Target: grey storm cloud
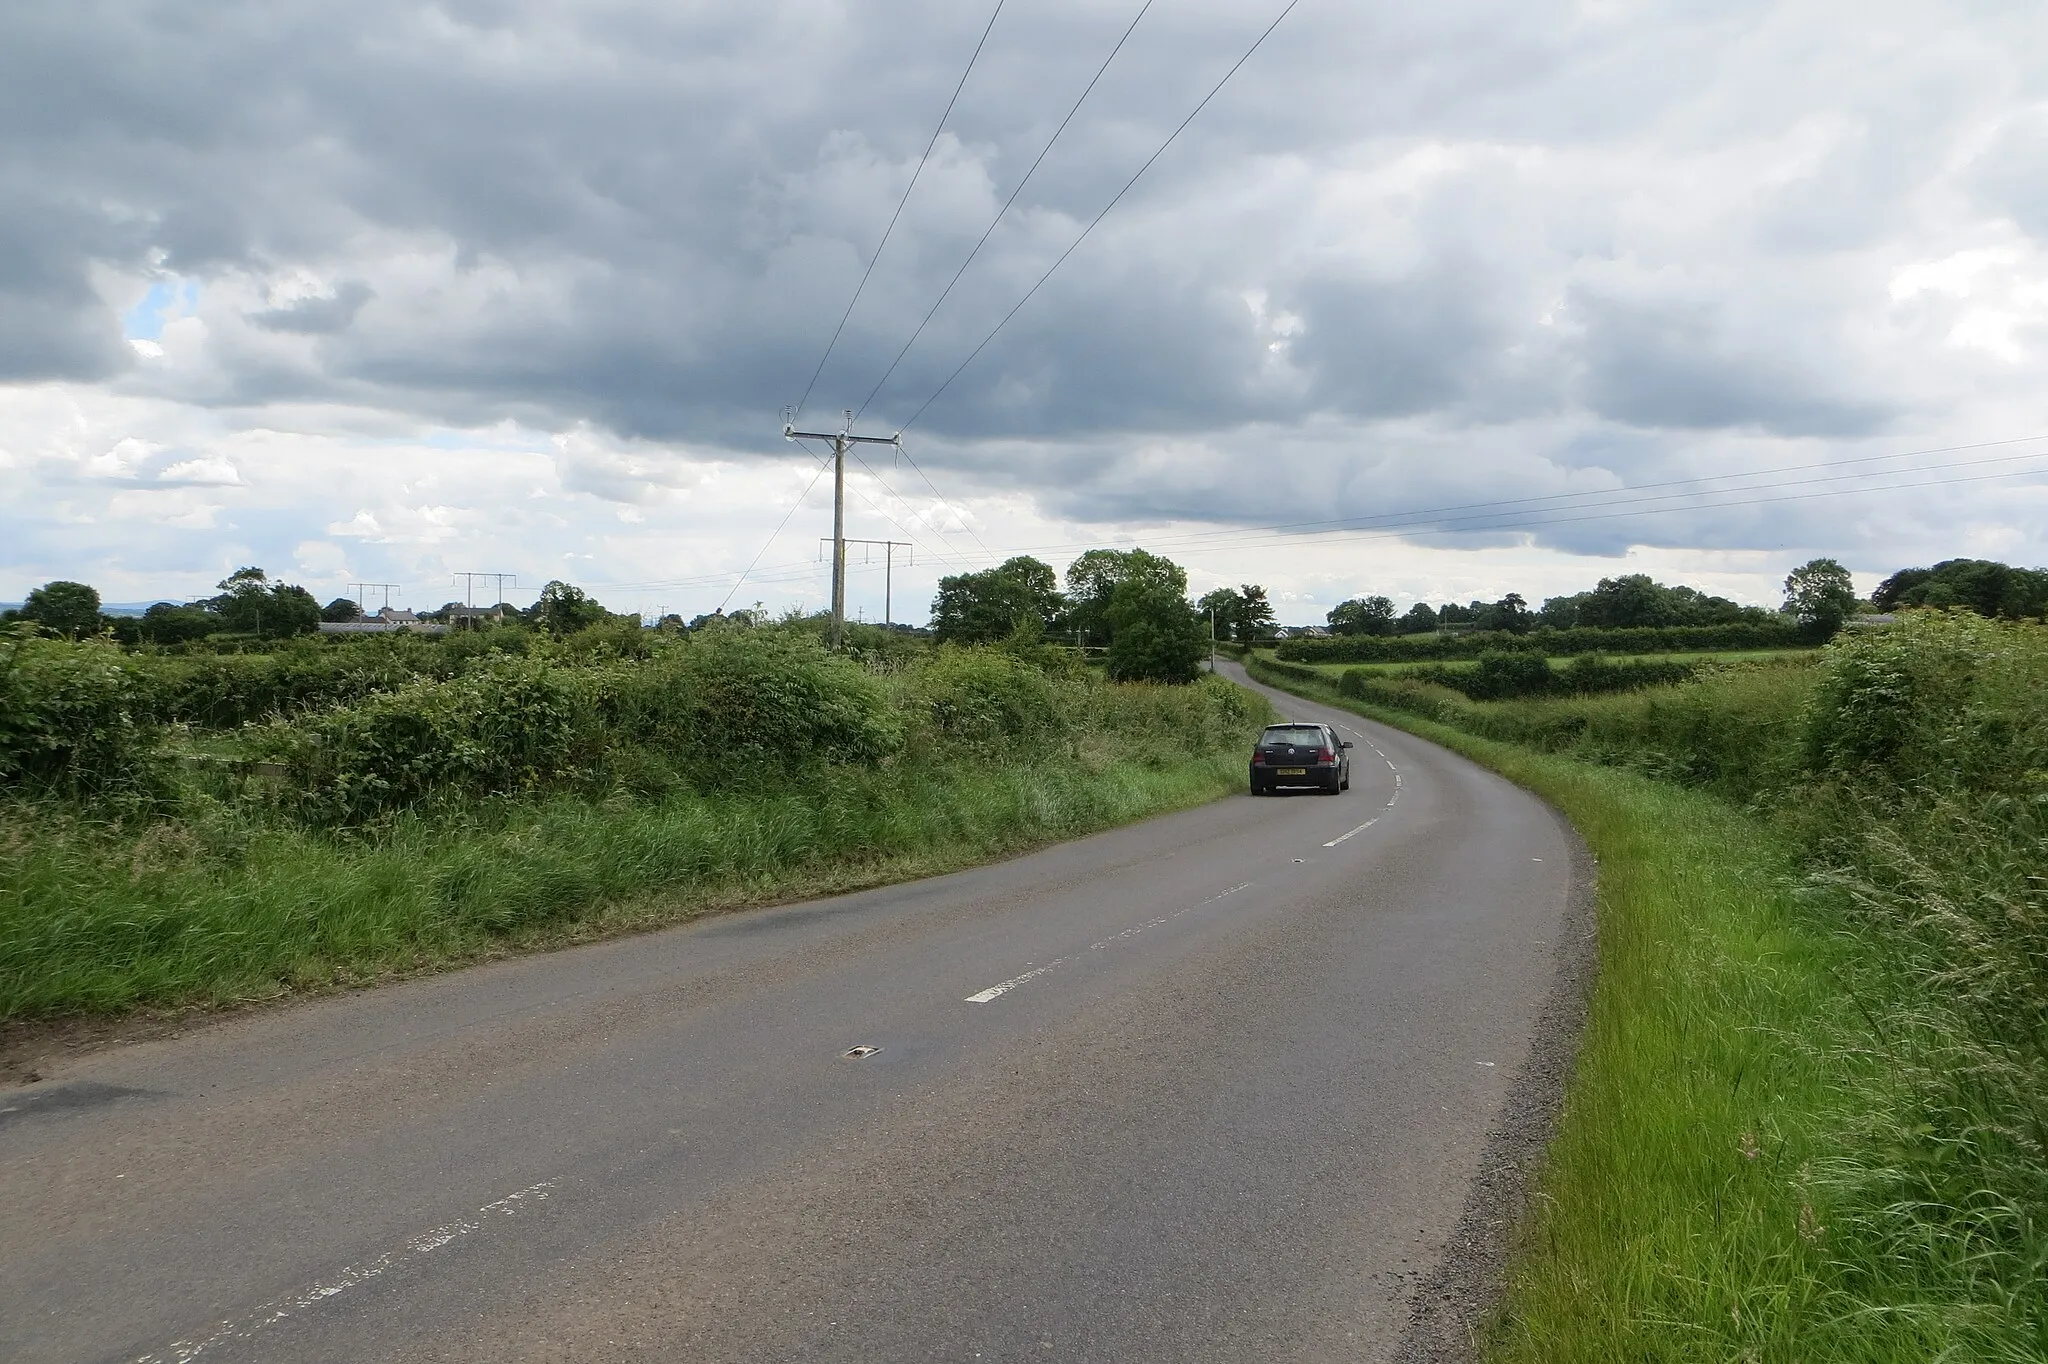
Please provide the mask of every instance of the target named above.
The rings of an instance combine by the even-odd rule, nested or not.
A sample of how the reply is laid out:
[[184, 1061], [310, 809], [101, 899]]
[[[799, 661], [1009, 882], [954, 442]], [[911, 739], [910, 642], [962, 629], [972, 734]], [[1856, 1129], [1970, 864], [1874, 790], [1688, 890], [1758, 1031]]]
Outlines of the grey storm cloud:
[[347, 281], [338, 286], [332, 294], [307, 297], [250, 314], [248, 319], [258, 326], [275, 331], [309, 334], [327, 334], [341, 331], [350, 325], [364, 304], [374, 297], [374, 290], [360, 281]]
[[[1807, 4], [1334, 4], [1309, 0], [921, 422], [936, 468], [1072, 508], [1229, 520], [1265, 508], [1276, 480], [1355, 507], [1549, 492], [1589, 469], [1632, 478], [1704, 432], [1864, 442], [1902, 428], [1934, 380], [1876, 344], [1888, 270], [1964, 248], [1967, 232], [1928, 229], [1930, 185], [1947, 175], [1990, 221], [2048, 234], [2040, 167], [2048, 123], [2020, 94], [2042, 55], [2021, 18], [1900, 4], [1896, 44], [1874, 39], [1866, 8]], [[290, 0], [158, 8], [85, 0], [14, 8], [0, 24], [0, 379], [98, 381], [217, 407], [323, 400], [456, 423], [596, 424], [628, 438], [760, 449], [809, 377], [986, 16], [953, 3], [555, 6], [511, 0], [337, 6]], [[1008, 6], [811, 400], [814, 411], [859, 405], [1138, 5], [1021, 0]], [[1198, 0], [1157, 6], [867, 416], [884, 427], [917, 410], [1280, 8]], [[160, 375], [134, 363], [107, 280], [196, 280], [210, 348], [205, 364]], [[1148, 442], [1201, 439], [1212, 452], [1169, 488], [1137, 478]], [[576, 486], [625, 503], [646, 481], [601, 471]], [[2005, 83], [1971, 67], [2004, 52]], [[1915, 42], [1918, 31], [1955, 33], [1952, 48]]]

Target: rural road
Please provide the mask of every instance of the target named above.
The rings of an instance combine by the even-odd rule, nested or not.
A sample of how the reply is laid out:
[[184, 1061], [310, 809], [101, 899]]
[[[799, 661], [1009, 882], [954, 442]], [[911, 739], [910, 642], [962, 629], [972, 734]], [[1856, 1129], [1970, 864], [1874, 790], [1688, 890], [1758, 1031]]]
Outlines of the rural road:
[[[1498, 1164], [1537, 1137], [1563, 1060], [1588, 921], [1577, 840], [1542, 803], [1462, 759], [1396, 731], [1273, 693], [1284, 715], [1333, 721], [1357, 737], [1353, 790], [1341, 796], [1236, 797], [967, 873], [694, 925], [281, 1009], [60, 1062], [41, 1083], [0, 1093], [0, 1360], [179, 1361], [1373, 1360], [1416, 1355], [1450, 1318], [1412, 1319], [1418, 1290], [1498, 1213]], [[1423, 1297], [1457, 1296], [1458, 1265]]]

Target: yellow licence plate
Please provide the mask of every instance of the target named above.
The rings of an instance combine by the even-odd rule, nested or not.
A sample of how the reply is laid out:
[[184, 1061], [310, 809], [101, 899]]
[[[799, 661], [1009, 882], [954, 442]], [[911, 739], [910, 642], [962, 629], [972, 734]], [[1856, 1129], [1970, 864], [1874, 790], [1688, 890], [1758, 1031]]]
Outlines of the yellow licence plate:
[[1277, 774], [1283, 776], [1302, 776], [1306, 775], [1306, 768], [1283, 768], [1277, 770]]

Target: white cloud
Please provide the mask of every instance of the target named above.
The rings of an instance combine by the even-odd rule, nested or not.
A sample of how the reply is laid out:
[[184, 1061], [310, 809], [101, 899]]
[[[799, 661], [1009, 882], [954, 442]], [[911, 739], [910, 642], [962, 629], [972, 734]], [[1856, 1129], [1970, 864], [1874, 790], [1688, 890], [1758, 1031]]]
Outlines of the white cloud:
[[159, 481], [166, 484], [181, 483], [209, 486], [240, 486], [243, 481], [239, 471], [231, 461], [220, 455], [208, 455], [175, 463], [166, 467], [159, 476]]
[[[381, 0], [347, 11], [284, 0], [257, 22], [230, 16], [165, 64], [160, 16], [48, 8], [4, 34], [20, 90], [55, 111], [0, 148], [5, 220], [23, 226], [0, 290], [0, 569], [26, 580], [92, 573], [114, 599], [210, 583], [238, 561], [377, 575], [441, 594], [450, 572], [501, 566], [536, 584], [561, 567], [701, 608], [716, 604], [816, 469], [775, 435], [884, 230], [977, 28], [973, 15], [927, 0], [864, 17], [839, 4], [507, 10], [488, 24]], [[2048, 39], [2023, 7], [1848, 6], [1843, 0], [1734, 0], [1715, 6], [1374, 2], [1301, 8], [911, 432], [911, 451], [946, 496], [904, 466], [853, 472], [850, 506], [868, 534], [920, 541], [919, 570], [1041, 547], [1055, 560], [1079, 544], [1527, 499], [1940, 447], [2048, 430], [2037, 370], [2048, 320], [2048, 108], [2035, 99]], [[2010, 559], [2048, 559], [2038, 479], [2009, 478], [1839, 499], [1700, 498], [1614, 516], [1423, 520], [1407, 538], [1181, 540], [1193, 571], [1273, 584], [1303, 609], [1365, 589], [1457, 596], [1576, 586], [1635, 562], [1752, 599], [1770, 599], [1789, 559], [1832, 551], [1866, 572], [1993, 543]], [[807, 421], [860, 405], [1122, 26], [1120, 16], [1066, 0], [1004, 17], [810, 400]], [[1241, 6], [1202, 0], [1154, 11], [862, 421], [880, 430], [907, 418], [1025, 291], [1258, 29]], [[811, 594], [818, 491], [764, 562], [769, 596]], [[854, 87], [820, 77], [886, 58], [902, 80]], [[90, 76], [92, 118], [64, 113]]]

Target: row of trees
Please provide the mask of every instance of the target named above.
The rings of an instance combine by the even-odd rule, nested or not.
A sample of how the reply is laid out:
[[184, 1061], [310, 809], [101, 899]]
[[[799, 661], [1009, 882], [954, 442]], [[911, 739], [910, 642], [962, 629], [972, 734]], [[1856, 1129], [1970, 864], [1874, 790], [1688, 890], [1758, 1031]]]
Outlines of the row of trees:
[[1263, 590], [1249, 584], [1227, 599], [1212, 592], [1198, 607], [1187, 600], [1186, 570], [1169, 560], [1140, 549], [1124, 551], [1103, 549], [1085, 552], [1068, 566], [1064, 593], [1052, 567], [1030, 556], [1017, 556], [992, 569], [942, 578], [931, 608], [931, 626], [939, 642], [985, 643], [1009, 640], [1034, 644], [1049, 636], [1072, 639], [1077, 645], [1106, 647], [1107, 670], [1112, 679], [1184, 682], [1194, 679], [1209, 648], [1208, 610], [1217, 608], [1219, 631], [1263, 610], [1267, 622], [1272, 615]]
[[223, 633], [264, 638], [283, 638], [315, 631], [322, 611], [313, 595], [301, 586], [271, 581], [261, 567], [244, 567], [218, 583], [219, 595], [189, 604], [155, 603], [140, 617], [104, 615], [100, 593], [88, 584], [57, 580], [33, 589], [20, 609], [6, 613], [6, 618], [36, 623], [51, 633], [73, 638], [112, 632], [122, 643], [181, 643]]
[[[1833, 559], [1816, 559], [1796, 570], [1785, 580], [1786, 604], [1777, 612], [1706, 594], [1687, 586], [1662, 584], [1644, 573], [1605, 578], [1589, 591], [1549, 598], [1533, 611], [1521, 594], [1511, 592], [1494, 602], [1447, 603], [1437, 608], [1419, 602], [1400, 614], [1391, 599], [1379, 594], [1342, 602], [1326, 615], [1329, 627], [1334, 634], [1386, 636], [1429, 633], [1441, 630], [1527, 632], [1537, 629], [1686, 627], [1769, 622], [1790, 614], [1810, 633], [1831, 636], [1859, 606], [1849, 572]], [[1888, 582], [1932, 570], [1908, 570]]]
[[1993, 561], [1954, 558], [1927, 568], [1905, 568], [1887, 578], [1872, 595], [1873, 605], [1886, 612], [1900, 607], [1966, 608], [1986, 618], [2025, 619], [2048, 615], [2048, 570], [2017, 568]]
[[1327, 614], [1332, 633], [1378, 635], [1417, 634], [1453, 627], [1521, 633], [1536, 628], [1632, 628], [1728, 624], [1771, 620], [1773, 612], [1702, 593], [1690, 587], [1660, 584], [1644, 573], [1604, 579], [1590, 591], [1547, 599], [1534, 610], [1520, 593], [1509, 593], [1494, 602], [1447, 603], [1437, 609], [1420, 601], [1401, 614], [1387, 596], [1367, 596], [1344, 602]]
[[[57, 580], [33, 589], [20, 609], [6, 613], [5, 618], [31, 622], [52, 633], [73, 639], [110, 633], [122, 644], [183, 644], [218, 636], [272, 640], [314, 633], [322, 622], [345, 623], [368, 619], [358, 602], [338, 597], [322, 607], [305, 587], [271, 580], [261, 567], [244, 567], [217, 584], [219, 595], [189, 603], [156, 602], [139, 617], [105, 615], [99, 592], [88, 584]], [[492, 611], [497, 621], [567, 635], [595, 626], [628, 621], [638, 625], [638, 615], [616, 616], [583, 590], [563, 581], [548, 582], [530, 608], [501, 603]], [[754, 623], [758, 612], [734, 612], [732, 616], [702, 617], [686, 626], [675, 618], [675, 628], [693, 628], [710, 622]], [[419, 613], [421, 620], [447, 623], [463, 605], [451, 601], [437, 610]]]

